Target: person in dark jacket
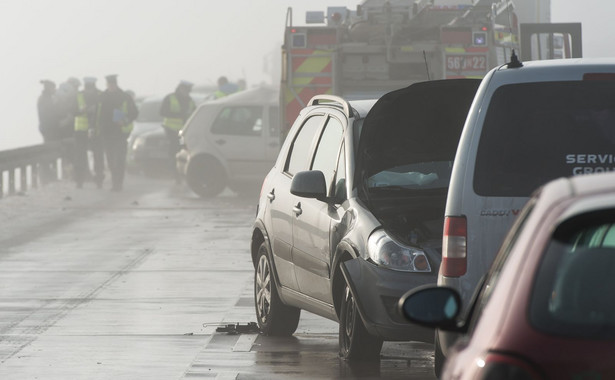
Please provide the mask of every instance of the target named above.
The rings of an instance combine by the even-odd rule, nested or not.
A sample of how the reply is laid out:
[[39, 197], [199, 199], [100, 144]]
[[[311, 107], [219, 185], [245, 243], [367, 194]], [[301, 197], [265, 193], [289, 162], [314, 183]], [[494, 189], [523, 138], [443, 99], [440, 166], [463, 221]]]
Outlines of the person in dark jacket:
[[117, 75], [110, 75], [106, 77], [107, 88], [102, 94], [98, 121], [108, 166], [111, 175], [112, 185], [111, 191], [122, 191], [125, 172], [127, 148], [127, 138], [133, 128], [133, 123], [138, 115], [138, 111], [133, 99], [118, 86], [117, 81]]
[[62, 134], [60, 132], [60, 120], [61, 116], [56, 95], [56, 85], [53, 81], [47, 80], [41, 80], [41, 84], [43, 84], [43, 90], [37, 101], [37, 107], [39, 122], [39, 130], [43, 138], [44, 142], [56, 141], [62, 138]]
[[[40, 80], [43, 87], [42, 92], [37, 101], [37, 109], [39, 121], [39, 130], [45, 143], [59, 141], [64, 137], [61, 130], [60, 124], [60, 120], [62, 116], [58, 100], [56, 94], [56, 85], [53, 81], [47, 80]], [[47, 162], [41, 162], [40, 167], [40, 178], [43, 184], [57, 179], [57, 169], [55, 160]]]
[[190, 94], [193, 84], [186, 81], [181, 81], [176, 88], [175, 92], [168, 94], [161, 103], [160, 114], [163, 118], [163, 125], [168, 142], [169, 164], [175, 175], [176, 182], [180, 183], [180, 176], [176, 169], [175, 160], [176, 154], [180, 151], [179, 133], [185, 124], [187, 120], [197, 107]]

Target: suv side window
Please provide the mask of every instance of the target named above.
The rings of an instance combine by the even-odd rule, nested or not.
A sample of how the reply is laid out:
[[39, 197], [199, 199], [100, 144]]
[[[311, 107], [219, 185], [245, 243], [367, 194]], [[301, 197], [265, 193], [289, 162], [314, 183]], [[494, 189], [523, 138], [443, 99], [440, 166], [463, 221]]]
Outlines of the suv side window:
[[310, 158], [311, 149], [318, 129], [323, 123], [324, 116], [318, 115], [307, 119], [298, 132], [290, 148], [289, 155], [287, 159], [284, 171], [292, 175], [300, 171], [308, 169], [308, 165]]
[[314, 157], [311, 168], [313, 170], [319, 170], [323, 172], [327, 187], [327, 194], [331, 194], [331, 189], [335, 175], [337, 163], [337, 159], [343, 134], [343, 125], [337, 118], [330, 117], [321, 135]]
[[263, 123], [262, 115], [263, 111], [261, 106], [235, 106], [233, 107], [226, 107], [217, 116], [212, 125], [211, 131], [213, 134], [230, 135], [254, 136], [258, 136], [262, 135]]

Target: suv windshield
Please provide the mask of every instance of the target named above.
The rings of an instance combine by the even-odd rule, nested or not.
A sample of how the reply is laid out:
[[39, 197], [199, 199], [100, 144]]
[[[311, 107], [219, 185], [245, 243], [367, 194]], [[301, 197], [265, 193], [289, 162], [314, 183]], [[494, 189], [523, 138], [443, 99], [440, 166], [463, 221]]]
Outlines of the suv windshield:
[[514, 84], [503, 86], [496, 90], [487, 111], [477, 154], [474, 182], [474, 189], [477, 194], [485, 196], [512, 196], [525, 197], [542, 184], [557, 177], [611, 171], [615, 170], [615, 153], [613, 149], [615, 142], [615, 81], [586, 81], [549, 82]]

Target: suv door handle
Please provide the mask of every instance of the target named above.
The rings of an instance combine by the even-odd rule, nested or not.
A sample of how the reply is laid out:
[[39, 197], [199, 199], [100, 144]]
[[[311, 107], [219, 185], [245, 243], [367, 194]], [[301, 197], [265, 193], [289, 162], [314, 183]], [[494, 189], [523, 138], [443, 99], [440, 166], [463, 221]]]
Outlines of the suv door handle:
[[275, 189], [272, 189], [271, 192], [267, 193], [267, 197], [270, 201], [271, 203], [274, 199], [275, 201]]
[[301, 203], [299, 202], [298, 204], [293, 207], [293, 212], [294, 212], [296, 216], [298, 216], [302, 214]]
[[223, 139], [219, 139], [214, 141], [219, 145], [224, 145], [226, 142], [227, 141]]

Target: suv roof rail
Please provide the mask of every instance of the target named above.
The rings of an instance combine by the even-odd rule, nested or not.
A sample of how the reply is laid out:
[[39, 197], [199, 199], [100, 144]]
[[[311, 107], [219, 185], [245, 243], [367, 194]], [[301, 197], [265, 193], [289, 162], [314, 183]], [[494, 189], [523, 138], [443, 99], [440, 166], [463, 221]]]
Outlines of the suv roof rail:
[[342, 108], [345, 114], [348, 118], [352, 117], [350, 104], [345, 100], [339, 96], [329, 95], [321, 94], [323, 95], [317, 95], [311, 98], [309, 102], [308, 101], [308, 106], [312, 106], [317, 105], [324, 103], [335, 103]]

